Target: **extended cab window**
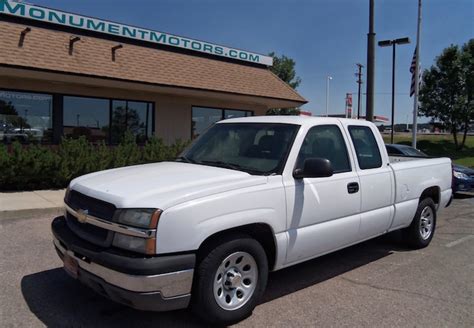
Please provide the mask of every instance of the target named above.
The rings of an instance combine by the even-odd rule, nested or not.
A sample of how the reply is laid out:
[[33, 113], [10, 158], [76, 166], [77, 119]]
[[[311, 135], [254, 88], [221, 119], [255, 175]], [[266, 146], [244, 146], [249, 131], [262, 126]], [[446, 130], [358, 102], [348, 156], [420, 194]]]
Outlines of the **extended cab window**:
[[305, 160], [309, 158], [324, 158], [330, 160], [333, 167], [334, 173], [338, 173], [351, 171], [348, 154], [345, 142], [339, 127], [335, 125], [323, 125], [319, 126], [315, 126], [308, 131], [298, 156], [297, 166], [302, 167]]
[[370, 128], [365, 126], [349, 126], [349, 132], [355, 148], [360, 169], [367, 169], [378, 168], [382, 166], [382, 161], [380, 153], [377, 142]]

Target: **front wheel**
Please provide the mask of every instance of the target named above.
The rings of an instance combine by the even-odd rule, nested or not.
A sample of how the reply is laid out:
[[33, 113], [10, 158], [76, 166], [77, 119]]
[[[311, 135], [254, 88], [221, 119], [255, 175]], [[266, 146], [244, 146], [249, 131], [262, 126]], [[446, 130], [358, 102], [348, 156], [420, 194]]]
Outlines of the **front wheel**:
[[423, 248], [429, 245], [434, 235], [436, 224], [436, 209], [435, 204], [431, 198], [424, 198], [419, 204], [416, 212], [412, 222], [410, 226], [404, 229], [404, 238], [406, 243], [410, 246], [416, 249]]
[[204, 320], [213, 324], [232, 324], [242, 320], [249, 316], [257, 304], [265, 289], [268, 275], [268, 264], [265, 251], [259, 242], [247, 236], [239, 236], [222, 243], [207, 254], [199, 264], [195, 283], [193, 289], [192, 311]]

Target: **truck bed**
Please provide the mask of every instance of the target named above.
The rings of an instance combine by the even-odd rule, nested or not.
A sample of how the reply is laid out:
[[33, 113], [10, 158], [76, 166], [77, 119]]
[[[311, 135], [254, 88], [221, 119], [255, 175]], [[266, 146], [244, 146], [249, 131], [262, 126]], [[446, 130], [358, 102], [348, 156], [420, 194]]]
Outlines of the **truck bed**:
[[390, 162], [390, 167], [392, 168], [395, 178], [395, 193], [394, 197], [395, 211], [395, 216], [391, 226], [391, 230], [407, 225], [412, 218], [406, 213], [412, 213], [416, 210], [419, 199], [423, 191], [432, 186], [439, 186], [439, 190], [435, 191], [439, 195], [438, 206], [443, 207], [448, 203], [451, 196], [451, 189], [452, 173], [451, 160], [447, 158], [413, 157], [409, 156], [389, 156]]

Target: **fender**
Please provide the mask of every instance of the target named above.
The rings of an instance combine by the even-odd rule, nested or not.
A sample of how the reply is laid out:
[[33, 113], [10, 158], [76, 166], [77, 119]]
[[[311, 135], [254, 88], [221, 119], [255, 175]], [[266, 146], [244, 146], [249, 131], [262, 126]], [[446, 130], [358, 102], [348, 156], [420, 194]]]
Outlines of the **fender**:
[[195, 251], [210, 236], [216, 233], [248, 224], [262, 223], [270, 227], [274, 235], [286, 231], [286, 204], [284, 191], [280, 177], [272, 177], [267, 184], [241, 189], [186, 202], [168, 209], [164, 211], [160, 219], [157, 230], [157, 250], [158, 254], [177, 252]]

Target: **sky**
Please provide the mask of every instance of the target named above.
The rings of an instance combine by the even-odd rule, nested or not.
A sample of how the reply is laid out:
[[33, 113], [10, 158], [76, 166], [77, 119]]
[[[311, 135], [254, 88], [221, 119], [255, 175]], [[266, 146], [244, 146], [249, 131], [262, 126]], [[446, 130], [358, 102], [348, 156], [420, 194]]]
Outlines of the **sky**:
[[[25, 2], [53, 8], [188, 37], [264, 54], [274, 51], [279, 55], [283, 54], [295, 60], [297, 75], [303, 80], [297, 90], [309, 102], [302, 107], [316, 115], [326, 113], [326, 76], [332, 76], [329, 86], [329, 113], [344, 113], [346, 93], [353, 93], [353, 109], [357, 111], [356, 63], [360, 62], [366, 67], [369, 0], [315, 0], [311, 1], [281, 0], [89, 0], [74, 1], [54, 0], [29, 0]], [[396, 71], [395, 123], [403, 123], [412, 120], [413, 100], [409, 95], [411, 76], [409, 69], [416, 41], [417, 10], [418, 0], [375, 0], [375, 25], [376, 41], [406, 37], [411, 38], [411, 44], [397, 46]], [[423, 68], [429, 68], [444, 48], [452, 44], [461, 45], [474, 37], [474, 0], [423, 0], [420, 45], [420, 60]], [[391, 48], [377, 48], [375, 60], [375, 115], [391, 116], [391, 75], [392, 53]], [[365, 114], [365, 98], [363, 94], [361, 112]], [[367, 86], [363, 84], [362, 94]], [[363, 71], [365, 83], [365, 67]]]

